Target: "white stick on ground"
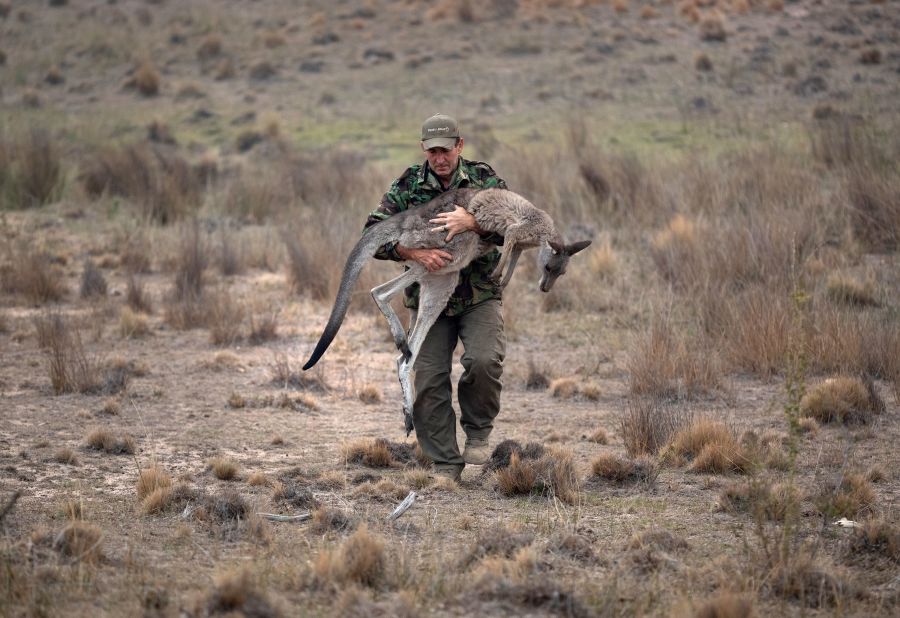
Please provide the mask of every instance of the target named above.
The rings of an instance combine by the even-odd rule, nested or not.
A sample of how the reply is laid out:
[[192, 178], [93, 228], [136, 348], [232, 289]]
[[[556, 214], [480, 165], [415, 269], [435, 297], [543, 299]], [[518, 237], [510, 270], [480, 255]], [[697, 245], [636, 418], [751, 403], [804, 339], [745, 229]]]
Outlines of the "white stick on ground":
[[296, 515], [283, 515], [267, 513], [257, 513], [257, 515], [261, 516], [271, 521], [284, 522], [304, 522], [312, 518], [312, 514], [308, 512]]
[[415, 502], [418, 496], [413, 490], [406, 497], [387, 518], [387, 521], [395, 520], [405, 513]]

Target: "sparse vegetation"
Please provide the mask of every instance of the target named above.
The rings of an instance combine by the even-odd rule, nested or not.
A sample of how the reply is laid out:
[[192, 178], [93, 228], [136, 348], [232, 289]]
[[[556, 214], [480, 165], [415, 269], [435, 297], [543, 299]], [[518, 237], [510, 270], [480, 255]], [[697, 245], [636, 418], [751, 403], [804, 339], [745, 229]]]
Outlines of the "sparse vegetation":
[[136, 449], [136, 443], [133, 437], [126, 433], [122, 432], [114, 432], [108, 429], [99, 427], [91, 430], [87, 435], [85, 439], [86, 446], [90, 449], [95, 450], [102, 451], [109, 454], [134, 454]]
[[839, 376], [829, 379], [814, 387], [804, 396], [800, 403], [800, 413], [821, 423], [838, 422], [846, 424], [868, 424], [885, 409], [885, 405], [878, 394], [871, 380], [865, 381], [859, 378], [847, 376]]

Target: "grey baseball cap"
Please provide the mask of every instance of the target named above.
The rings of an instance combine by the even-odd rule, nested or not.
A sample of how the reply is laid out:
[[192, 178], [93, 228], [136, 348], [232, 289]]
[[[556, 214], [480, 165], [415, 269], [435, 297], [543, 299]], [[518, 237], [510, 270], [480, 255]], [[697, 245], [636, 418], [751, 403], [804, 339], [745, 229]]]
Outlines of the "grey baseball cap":
[[460, 135], [457, 121], [453, 118], [447, 115], [441, 114], [436, 114], [427, 119], [422, 126], [422, 134], [421, 138], [424, 149], [437, 148], [452, 149]]

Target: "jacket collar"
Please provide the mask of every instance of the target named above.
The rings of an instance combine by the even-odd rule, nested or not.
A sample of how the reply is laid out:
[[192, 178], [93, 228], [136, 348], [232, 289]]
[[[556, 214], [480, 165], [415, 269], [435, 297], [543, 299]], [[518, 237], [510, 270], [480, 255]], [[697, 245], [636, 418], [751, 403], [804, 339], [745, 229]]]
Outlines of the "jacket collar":
[[[427, 161], [421, 167], [418, 175], [420, 184], [428, 186], [439, 191], [445, 190], [434, 172], [430, 168]], [[461, 156], [457, 167], [446, 190], [448, 190], [459, 187], [464, 183], [470, 180], [467, 163]]]

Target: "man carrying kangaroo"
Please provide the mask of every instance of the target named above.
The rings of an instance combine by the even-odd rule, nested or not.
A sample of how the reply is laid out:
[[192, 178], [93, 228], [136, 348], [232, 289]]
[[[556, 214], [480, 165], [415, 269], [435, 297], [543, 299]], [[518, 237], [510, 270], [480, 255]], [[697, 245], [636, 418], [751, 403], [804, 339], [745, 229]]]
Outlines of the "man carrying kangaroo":
[[[501, 290], [491, 276], [501, 257], [496, 248], [461, 270], [458, 283], [443, 313], [428, 332], [414, 366], [416, 394], [413, 407], [413, 419], [419, 446], [432, 461], [435, 474], [458, 480], [466, 463], [477, 465], [484, 464], [491, 454], [488, 439], [500, 407], [501, 379], [506, 344], [501, 309]], [[461, 156], [464, 144], [455, 119], [440, 113], [427, 119], [422, 127], [421, 144], [426, 159], [423, 164], [410, 167], [397, 179], [368, 218], [366, 228], [410, 207], [427, 202], [446, 191], [457, 188], [506, 188], [506, 184], [487, 163], [464, 160]], [[429, 271], [437, 271], [453, 258], [445, 250], [403, 247], [396, 243], [387, 243], [374, 255], [378, 259], [417, 262]], [[458, 206], [454, 211], [438, 215], [432, 222], [450, 238], [457, 234], [471, 231], [500, 246], [503, 237], [483, 233], [473, 215]], [[461, 360], [464, 370], [457, 387], [462, 427], [466, 434], [465, 450], [460, 454], [456, 438], [456, 416], [452, 406], [451, 357], [459, 340], [465, 348]], [[418, 283], [406, 289], [405, 305], [414, 311], [418, 306]]]

